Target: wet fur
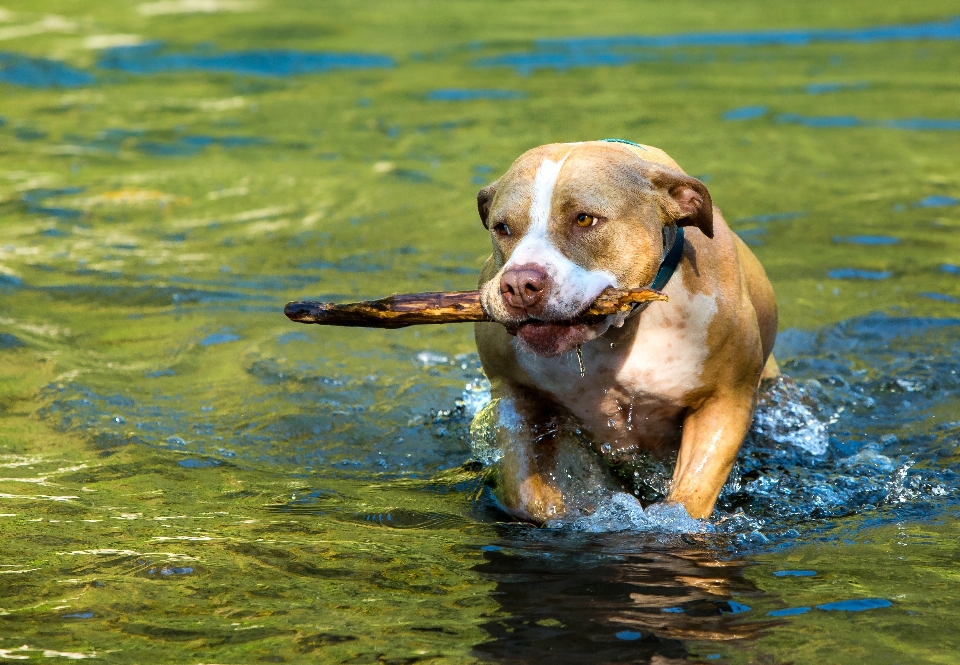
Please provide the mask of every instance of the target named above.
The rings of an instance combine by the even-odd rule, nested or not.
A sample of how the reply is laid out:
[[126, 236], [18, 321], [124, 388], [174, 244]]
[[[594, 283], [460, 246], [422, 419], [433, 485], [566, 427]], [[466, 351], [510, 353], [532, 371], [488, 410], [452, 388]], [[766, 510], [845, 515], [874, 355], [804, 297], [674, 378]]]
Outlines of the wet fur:
[[[515, 516], [535, 522], [575, 513], [567, 507], [583, 504], [574, 494], [596, 490], [561, 482], [572, 470], [552, 464], [550, 447], [532, 435], [538, 420], [574, 415], [598, 446], [590, 456], [577, 458], [578, 464], [603, 466], [635, 451], [679, 452], [669, 500], [682, 503], [695, 518], [709, 515], [751, 421], [760, 374], [776, 374], [776, 364], [770, 354], [776, 334], [776, 306], [771, 285], [758, 261], [727, 225], [703, 184], [688, 176], [661, 150], [598, 142], [542, 146], [522, 155], [499, 180], [480, 192], [477, 203], [485, 227], [507, 222], [512, 232], [507, 238], [491, 232], [494, 249], [480, 276], [482, 303], [499, 323], [476, 324], [477, 347], [495, 397], [509, 405], [514, 423], [500, 442], [507, 452], [501, 464], [501, 500]], [[544, 267], [565, 279], [586, 281], [555, 284], [542, 318], [561, 322], [586, 307], [607, 279], [614, 286], [626, 287], [650, 284], [664, 254], [664, 238], [676, 224], [688, 226], [681, 264], [664, 290], [670, 301], [653, 303], [636, 317], [612, 317], [588, 330], [558, 330], [553, 341], [548, 330], [536, 345], [508, 333], [522, 317], [504, 307], [495, 286], [527, 232], [543, 221], [543, 190], [543, 163], [560, 164], [547, 206], [549, 248], [522, 259], [567, 262], [576, 266]], [[601, 223], [585, 232], [571, 223], [579, 211], [602, 217]], [[582, 379], [573, 349], [580, 344], [587, 376]], [[609, 476], [579, 468], [572, 476], [588, 478]]]

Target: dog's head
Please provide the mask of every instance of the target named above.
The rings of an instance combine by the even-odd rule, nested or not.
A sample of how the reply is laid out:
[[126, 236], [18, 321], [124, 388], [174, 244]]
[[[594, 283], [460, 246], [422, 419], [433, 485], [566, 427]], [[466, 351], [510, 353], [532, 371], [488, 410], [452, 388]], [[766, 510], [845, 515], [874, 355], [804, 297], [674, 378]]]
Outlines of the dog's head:
[[600, 335], [620, 320], [586, 323], [576, 320], [607, 286], [623, 288], [645, 286], [653, 281], [664, 251], [664, 229], [670, 225], [695, 226], [709, 238], [713, 233], [712, 202], [702, 182], [686, 175], [664, 152], [652, 147], [598, 141], [575, 144], [551, 144], [530, 150], [517, 159], [504, 175], [478, 193], [478, 208], [483, 225], [491, 232], [496, 275], [481, 287], [481, 302], [486, 312], [518, 337], [523, 348], [543, 356], [556, 356]]

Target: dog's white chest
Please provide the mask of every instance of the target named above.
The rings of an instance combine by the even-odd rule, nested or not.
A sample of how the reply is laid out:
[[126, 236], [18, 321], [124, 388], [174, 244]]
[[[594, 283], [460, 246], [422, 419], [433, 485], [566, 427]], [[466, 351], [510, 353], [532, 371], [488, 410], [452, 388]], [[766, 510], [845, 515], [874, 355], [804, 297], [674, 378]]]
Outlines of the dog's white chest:
[[708, 327], [718, 310], [715, 298], [704, 294], [691, 295], [681, 288], [679, 293], [671, 294], [671, 301], [658, 308], [655, 302], [644, 312], [632, 345], [622, 365], [616, 372], [615, 380], [625, 393], [637, 397], [645, 395], [676, 403], [686, 395], [702, 386], [702, 373], [709, 353], [708, 340]]

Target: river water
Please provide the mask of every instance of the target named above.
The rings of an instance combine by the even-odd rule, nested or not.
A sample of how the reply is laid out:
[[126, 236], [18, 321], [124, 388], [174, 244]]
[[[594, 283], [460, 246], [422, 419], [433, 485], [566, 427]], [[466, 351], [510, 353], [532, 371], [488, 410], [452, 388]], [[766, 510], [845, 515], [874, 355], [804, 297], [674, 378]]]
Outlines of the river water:
[[[0, 660], [89, 659], [111, 663], [716, 662], [955, 662], [960, 421], [960, 110], [960, 25], [949, 2], [876, 6], [854, 2], [806, 3], [771, 15], [758, 4], [640, 6], [516, 3], [402, 4], [224, 0], [42, 2], [4, 4], [0, 16]], [[612, 501], [594, 521], [539, 530], [507, 520], [493, 500], [470, 433], [471, 420], [489, 398], [468, 325], [377, 331], [297, 326], [281, 314], [288, 299], [361, 299], [402, 291], [471, 289], [490, 244], [475, 212], [475, 193], [533, 145], [617, 136], [662, 147], [710, 188], [714, 200], [768, 269], [782, 313], [776, 356], [791, 379], [765, 394], [744, 450], [708, 526], [681, 530]], [[637, 493], [655, 501], [664, 479], [654, 464], [634, 477]]]

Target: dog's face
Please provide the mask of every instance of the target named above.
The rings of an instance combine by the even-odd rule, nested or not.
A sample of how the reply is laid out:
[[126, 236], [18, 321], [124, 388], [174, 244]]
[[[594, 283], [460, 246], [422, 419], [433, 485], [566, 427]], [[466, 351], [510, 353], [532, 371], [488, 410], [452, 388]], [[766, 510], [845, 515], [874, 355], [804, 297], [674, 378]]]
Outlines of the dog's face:
[[481, 302], [486, 312], [517, 335], [522, 348], [546, 357], [562, 354], [604, 333], [611, 325], [623, 323], [623, 316], [590, 323], [575, 321], [606, 287], [628, 288], [650, 285], [659, 267], [664, 247], [664, 227], [672, 223], [697, 226], [712, 238], [712, 204], [704, 184], [684, 174], [669, 157], [657, 149], [604, 142], [589, 142], [577, 144], [554, 144], [536, 148], [522, 155], [501, 178], [478, 193], [479, 215], [492, 237], [497, 274], [481, 288]]

